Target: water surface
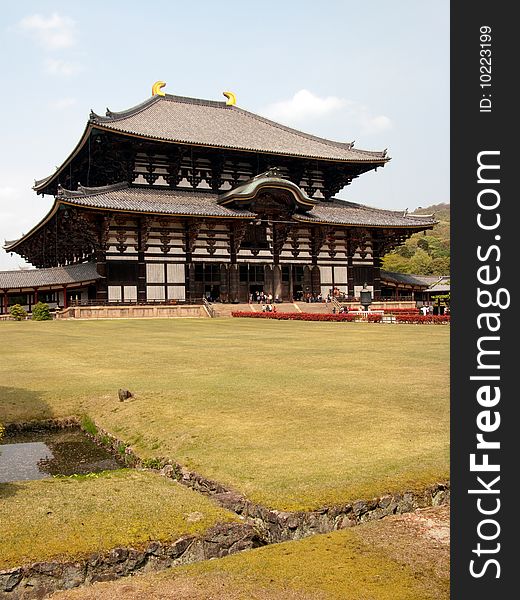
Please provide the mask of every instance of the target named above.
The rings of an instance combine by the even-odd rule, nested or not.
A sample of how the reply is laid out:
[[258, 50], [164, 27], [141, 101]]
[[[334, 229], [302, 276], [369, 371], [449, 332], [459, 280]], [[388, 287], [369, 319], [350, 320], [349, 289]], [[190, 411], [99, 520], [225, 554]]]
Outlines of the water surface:
[[48, 478], [57, 475], [85, 474], [121, 468], [125, 465], [104, 449], [97, 445], [78, 428], [60, 430], [24, 432], [5, 436], [0, 447], [0, 483]]

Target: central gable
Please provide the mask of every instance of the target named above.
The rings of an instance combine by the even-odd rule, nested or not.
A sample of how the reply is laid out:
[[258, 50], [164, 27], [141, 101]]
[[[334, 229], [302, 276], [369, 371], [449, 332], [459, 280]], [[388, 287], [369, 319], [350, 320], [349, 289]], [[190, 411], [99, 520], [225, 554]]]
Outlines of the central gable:
[[281, 176], [280, 172], [277, 168], [273, 168], [268, 171], [258, 175], [220, 196], [218, 200], [219, 205], [230, 206], [237, 208], [244, 208], [257, 213], [282, 213], [291, 214], [295, 212], [305, 213], [310, 210], [317, 204], [317, 200], [308, 196], [300, 187], [293, 182]]

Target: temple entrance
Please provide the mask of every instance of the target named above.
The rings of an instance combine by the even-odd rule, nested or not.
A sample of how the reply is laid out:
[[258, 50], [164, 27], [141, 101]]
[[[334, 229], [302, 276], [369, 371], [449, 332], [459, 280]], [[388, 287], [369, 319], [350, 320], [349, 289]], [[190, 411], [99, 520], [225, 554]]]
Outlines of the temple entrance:
[[220, 285], [206, 284], [204, 287], [204, 297], [210, 302], [216, 302], [220, 301]]
[[254, 298], [257, 292], [267, 292], [265, 287], [266, 283], [265, 269], [267, 265], [255, 265], [241, 264], [239, 267], [239, 298], [240, 302], [248, 302], [252, 293]]
[[251, 284], [249, 287], [250, 296], [251, 294], [253, 297], [253, 299], [256, 298], [256, 294], [257, 292], [260, 293], [264, 291], [263, 286], [264, 285], [255, 284]]

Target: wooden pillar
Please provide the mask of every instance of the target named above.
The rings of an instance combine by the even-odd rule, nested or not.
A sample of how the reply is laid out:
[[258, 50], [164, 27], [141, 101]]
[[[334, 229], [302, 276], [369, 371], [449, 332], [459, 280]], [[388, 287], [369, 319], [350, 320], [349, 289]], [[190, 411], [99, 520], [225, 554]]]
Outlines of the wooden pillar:
[[137, 246], [138, 250], [137, 257], [138, 261], [137, 274], [137, 303], [145, 303], [147, 298], [146, 287], [146, 274], [145, 251], [145, 242], [143, 232], [143, 224], [142, 219], [138, 219], [137, 228]]
[[38, 288], [36, 287], [32, 289], [34, 289], [34, 304], [37, 304], [39, 301], [38, 292]]
[[4, 289], [3, 292], [2, 305], [1, 312], [5, 314], [9, 313], [8, 312], [8, 296], [7, 289]]
[[318, 266], [314, 265], [311, 270], [311, 293], [316, 296], [321, 292], [321, 283], [320, 270]]
[[271, 294], [274, 296], [273, 274], [273, 270], [271, 265], [266, 264], [264, 267], [264, 292], [267, 294]]
[[96, 257], [96, 267], [98, 274], [103, 277], [96, 282], [96, 300], [105, 305], [108, 301], [108, 292], [107, 271], [106, 256], [104, 252], [99, 252]]
[[353, 259], [353, 255], [349, 252], [347, 256], [347, 295], [350, 297], [354, 297], [354, 278]]
[[63, 307], [65, 310], [68, 306], [67, 299], [67, 287], [65, 284], [63, 287]]
[[282, 298], [282, 289], [281, 272], [281, 268], [277, 263], [273, 268], [273, 299], [278, 295], [279, 298]]
[[239, 287], [238, 268], [237, 264], [231, 264], [229, 268], [229, 297], [231, 302], [238, 302], [239, 291]]
[[220, 266], [220, 298], [221, 302], [229, 302], [229, 286], [228, 269], [228, 265], [223, 262]]
[[381, 275], [380, 277], [381, 260], [376, 250], [373, 250], [373, 300], [380, 300], [381, 296]]
[[305, 300], [308, 293], [312, 293], [312, 285], [311, 268], [307, 265], [304, 266], [303, 281], [303, 286], [304, 300]]
[[[188, 262], [186, 269], [187, 273], [186, 278], [186, 297], [191, 301], [196, 300], [195, 295], [195, 267], [194, 263]], [[191, 261], [191, 256], [189, 260]]]

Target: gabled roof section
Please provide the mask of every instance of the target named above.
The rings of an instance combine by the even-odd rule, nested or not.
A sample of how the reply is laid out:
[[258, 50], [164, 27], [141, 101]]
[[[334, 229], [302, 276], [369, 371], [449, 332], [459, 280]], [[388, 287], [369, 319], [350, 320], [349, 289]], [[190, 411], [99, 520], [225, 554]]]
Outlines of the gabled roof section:
[[5, 289], [18, 289], [39, 287], [54, 286], [88, 282], [97, 280], [103, 277], [97, 272], [95, 263], [82, 263], [66, 266], [49, 268], [0, 271], [0, 288]]
[[99, 209], [117, 211], [176, 216], [211, 217], [249, 219], [256, 217], [256, 213], [219, 205], [217, 201], [217, 196], [214, 192], [172, 190], [166, 189], [129, 187], [128, 183], [124, 182], [107, 186], [92, 188], [82, 186], [76, 191], [71, 191], [60, 188], [57, 198], [60, 203]]
[[450, 291], [450, 276], [428, 275], [407, 274], [382, 270], [380, 272], [382, 281], [398, 284], [410, 285], [424, 288], [424, 291], [442, 293]]
[[432, 228], [437, 222], [432, 216], [428, 215], [420, 218], [416, 215], [412, 216], [402, 211], [384, 210], [335, 198], [331, 201], [317, 203], [308, 213], [294, 215], [294, 218], [302, 222], [334, 224], [341, 225], [387, 227], [410, 228], [419, 231]]
[[223, 102], [197, 99], [166, 94], [165, 96], [154, 96], [140, 104], [125, 111], [115, 112], [108, 110], [104, 117], [91, 113], [90, 122], [103, 129], [150, 139], [204, 146], [291, 156], [358, 163], [373, 163], [382, 165], [389, 160], [385, 151], [376, 152], [353, 149], [353, 143], [343, 143], [322, 138], [290, 128], [235, 106], [230, 106]]
[[218, 203], [224, 206], [232, 206], [236, 203], [248, 203], [254, 200], [261, 191], [270, 189], [287, 191], [294, 202], [295, 207], [303, 211], [307, 211], [317, 204], [318, 200], [310, 197], [297, 185], [288, 179], [281, 176], [279, 169], [273, 168], [266, 172], [258, 175], [238, 186], [220, 195]]

